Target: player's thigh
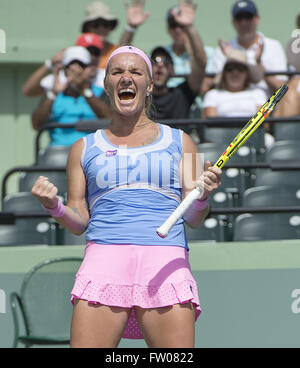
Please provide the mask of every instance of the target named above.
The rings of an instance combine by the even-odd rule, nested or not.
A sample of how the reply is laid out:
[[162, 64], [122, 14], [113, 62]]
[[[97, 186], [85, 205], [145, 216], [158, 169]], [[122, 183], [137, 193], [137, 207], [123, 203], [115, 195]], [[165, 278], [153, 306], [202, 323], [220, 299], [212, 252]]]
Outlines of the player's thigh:
[[195, 337], [195, 315], [194, 308], [191, 302], [181, 304], [176, 304], [172, 306], [152, 309], [143, 309], [139, 307], [135, 307], [135, 314], [144, 337], [149, 347], [156, 348], [185, 348], [194, 347]]
[[131, 310], [129, 308], [113, 307], [97, 304], [91, 304], [84, 300], [80, 300], [76, 299], [74, 304], [71, 327], [71, 347], [117, 347], [130, 315]]

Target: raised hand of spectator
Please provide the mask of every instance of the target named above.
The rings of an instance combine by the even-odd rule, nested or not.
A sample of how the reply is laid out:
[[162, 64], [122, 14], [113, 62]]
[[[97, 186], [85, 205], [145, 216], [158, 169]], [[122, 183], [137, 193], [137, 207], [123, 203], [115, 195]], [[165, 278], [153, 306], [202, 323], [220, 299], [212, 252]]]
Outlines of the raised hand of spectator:
[[255, 59], [258, 65], [259, 64], [261, 63], [261, 57], [264, 50], [264, 43], [262, 39], [259, 40], [261, 41], [259, 41], [257, 49], [255, 53]]
[[127, 21], [129, 26], [135, 28], [136, 28], [144, 23], [149, 16], [151, 12], [145, 12], [144, 14], [144, 10], [145, 0], [132, 0], [132, 4], [125, 3], [126, 10], [127, 14]]
[[194, 24], [196, 7], [197, 7], [196, 3], [192, 3], [194, 2], [190, 0], [179, 0], [179, 4], [178, 11], [174, 10], [172, 12], [175, 22], [179, 25], [184, 27], [185, 26], [190, 26]]
[[65, 48], [60, 50], [51, 58], [52, 69], [53, 67], [53, 69], [59, 67], [57, 68], [62, 68], [62, 62], [63, 54], [65, 50]]
[[228, 56], [231, 52], [233, 49], [229, 43], [220, 39], [218, 41], [219, 46], [221, 50], [224, 55], [224, 56], [228, 57]]
[[62, 68], [62, 66], [58, 66], [60, 65], [57, 63], [54, 68], [53, 71], [54, 78], [52, 91], [57, 95], [59, 93], [63, 92], [68, 86], [71, 80], [70, 76], [69, 78], [68, 76], [65, 81], [62, 82], [60, 76], [59, 78], [59, 73]]

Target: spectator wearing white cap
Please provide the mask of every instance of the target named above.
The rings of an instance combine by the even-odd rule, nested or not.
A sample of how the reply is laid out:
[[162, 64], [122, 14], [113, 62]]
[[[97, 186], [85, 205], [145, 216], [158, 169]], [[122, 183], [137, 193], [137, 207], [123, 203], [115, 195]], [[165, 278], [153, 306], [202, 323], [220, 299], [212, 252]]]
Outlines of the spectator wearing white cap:
[[[279, 41], [267, 37], [257, 31], [260, 20], [258, 10], [254, 2], [250, 0], [240, 0], [235, 3], [232, 9], [233, 25], [237, 33], [237, 37], [231, 41], [227, 42], [220, 40], [220, 47], [217, 48], [215, 61], [216, 63], [216, 71], [219, 72], [222, 70], [228, 54], [232, 49], [237, 49], [245, 52], [249, 63], [258, 65], [265, 72], [271, 72], [278, 71], [282, 72], [287, 70], [287, 65], [285, 53]], [[264, 78], [257, 86], [263, 89], [269, 95], [279, 88], [287, 78], [284, 76], [277, 75], [275, 76], [264, 76]]]
[[118, 45], [108, 41], [109, 34], [117, 27], [119, 22], [117, 17], [113, 15], [109, 7], [105, 4], [101, 2], [94, 2], [87, 6], [85, 12], [85, 18], [80, 29], [83, 33], [88, 32], [95, 33], [102, 37], [103, 45], [103, 52], [99, 67], [101, 69], [105, 69], [107, 61], [111, 53], [117, 48], [122, 45], [129, 45], [132, 41], [137, 28], [143, 24], [149, 16], [150, 12], [144, 12], [144, 8], [145, 0], [132, 0], [131, 5], [125, 4], [127, 15], [127, 24], [122, 34]]
[[[54, 73], [58, 71], [60, 82], [65, 84], [66, 78], [63, 70], [62, 59], [65, 48], [48, 60], [40, 67], [28, 78], [23, 87], [23, 93], [29, 97], [35, 97], [45, 95], [47, 91], [52, 90], [54, 81]], [[99, 35], [92, 33], [82, 33], [76, 40], [75, 45], [84, 47], [91, 53], [91, 62], [89, 67], [91, 79], [93, 77], [93, 83], [100, 87], [103, 87], [104, 71], [98, 68], [102, 53], [103, 43]]]
[[[52, 90], [47, 91], [46, 96], [41, 102], [32, 115], [32, 125], [33, 129], [38, 130], [46, 123], [52, 122], [64, 124], [75, 123], [80, 120], [94, 120], [98, 118], [103, 118], [110, 117], [110, 109], [100, 98], [104, 90], [102, 87], [97, 86], [91, 82], [90, 77], [91, 72], [89, 68], [91, 64], [91, 56], [88, 50], [81, 46], [73, 46], [66, 49], [63, 54], [62, 61], [66, 78], [64, 82], [59, 79], [58, 69], [54, 74], [54, 80]], [[77, 131], [73, 129], [62, 129], [56, 128], [49, 130], [51, 146], [60, 145], [65, 145], [70, 146], [77, 140], [86, 135], [86, 133]]]

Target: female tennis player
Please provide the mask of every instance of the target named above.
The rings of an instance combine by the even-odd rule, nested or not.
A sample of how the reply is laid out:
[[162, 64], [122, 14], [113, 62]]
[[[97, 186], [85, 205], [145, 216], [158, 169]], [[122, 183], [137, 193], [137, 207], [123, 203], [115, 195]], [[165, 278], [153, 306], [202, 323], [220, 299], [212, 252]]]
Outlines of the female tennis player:
[[[31, 190], [59, 223], [75, 234], [86, 232], [87, 243], [83, 261], [77, 273], [71, 299], [74, 306], [71, 329], [71, 347], [117, 347], [122, 337], [136, 339], [144, 338], [148, 346], [153, 348], [194, 347], [195, 321], [201, 312], [196, 284], [191, 272], [188, 256], [188, 246], [185, 238], [184, 223], [196, 228], [208, 214], [208, 196], [220, 185], [221, 170], [206, 162], [203, 170], [194, 144], [190, 137], [181, 131], [151, 121], [147, 115], [147, 108], [153, 87], [151, 62], [144, 52], [131, 46], [117, 48], [108, 60], [104, 87], [113, 107], [113, 115], [109, 128], [95, 132], [74, 143], [70, 152], [67, 165], [68, 187], [68, 199], [66, 207], [57, 198], [57, 188], [44, 177], [40, 177]], [[156, 232], [157, 227], [172, 213], [179, 203], [197, 185], [202, 185], [203, 191], [201, 198], [197, 199], [186, 214], [172, 229], [166, 239], [160, 238]]]

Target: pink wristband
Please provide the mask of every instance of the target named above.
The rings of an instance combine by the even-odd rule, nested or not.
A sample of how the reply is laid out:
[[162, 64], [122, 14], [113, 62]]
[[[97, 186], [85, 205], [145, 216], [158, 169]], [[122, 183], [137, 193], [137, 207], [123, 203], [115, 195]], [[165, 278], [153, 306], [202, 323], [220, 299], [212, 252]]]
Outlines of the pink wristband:
[[203, 200], [199, 199], [196, 199], [194, 202], [194, 206], [195, 210], [200, 211], [204, 209], [208, 206], [208, 198], [207, 198]]
[[43, 208], [52, 216], [57, 218], [62, 217], [65, 213], [65, 207], [61, 200], [59, 199], [56, 207], [51, 209], [46, 207], [42, 205]]

